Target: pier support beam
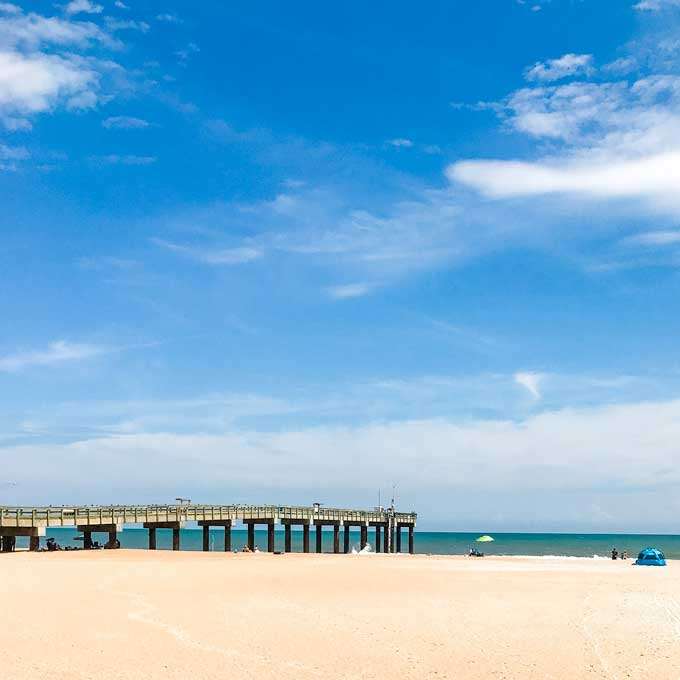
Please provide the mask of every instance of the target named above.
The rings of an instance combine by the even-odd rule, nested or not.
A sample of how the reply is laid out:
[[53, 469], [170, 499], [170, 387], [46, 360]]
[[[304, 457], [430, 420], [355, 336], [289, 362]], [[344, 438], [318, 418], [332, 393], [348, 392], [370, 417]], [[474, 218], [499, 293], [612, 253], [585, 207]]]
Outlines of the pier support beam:
[[3, 535], [0, 542], [1, 548], [0, 552], [12, 552], [15, 550], [16, 542], [16, 536], [11, 536]]
[[267, 524], [268, 539], [267, 548], [268, 552], [273, 553], [275, 550], [275, 540], [274, 523], [273, 521]]
[[409, 554], [414, 554], [414, 526], [409, 524], [408, 529], [408, 536], [409, 550]]
[[29, 537], [29, 551], [34, 552], [39, 550], [40, 544], [40, 538], [37, 536], [33, 536]]
[[368, 527], [363, 523], [360, 528], [360, 544], [362, 550], [368, 543]]
[[274, 552], [275, 544], [274, 526], [276, 522], [275, 518], [271, 518], [251, 519], [250, 518], [242, 520], [248, 527], [248, 546], [250, 550], [255, 550], [255, 524], [263, 524], [267, 525], [267, 548], [268, 552]]
[[350, 549], [350, 525], [346, 524], [344, 526], [344, 542], [343, 549], [345, 554], [348, 554]]
[[316, 550], [317, 554], [322, 552], [322, 525], [317, 523], [316, 528]]
[[310, 551], [309, 540], [310, 526], [309, 524], [303, 524], [303, 553], [309, 553]]
[[93, 546], [92, 533], [108, 533], [108, 540], [105, 546], [107, 548], [115, 548], [117, 545], [117, 533], [123, 529], [122, 524], [112, 523], [106, 523], [104, 524], [85, 524], [77, 525], [76, 530], [83, 533], [83, 544], [85, 549], [91, 549]]
[[384, 525], [383, 523], [384, 541], [383, 551], [385, 554], [389, 553], [390, 548], [389, 543], [389, 523], [385, 523]]
[[337, 523], [333, 525], [333, 550], [334, 554], [338, 554], [340, 552], [339, 547], [339, 535], [340, 527]]
[[156, 529], [172, 529], [173, 533], [172, 542], [172, 550], [180, 550], [180, 529], [184, 526], [184, 522], [174, 521], [168, 521], [166, 522], [144, 522], [142, 527], [149, 531], [149, 549], [154, 550], [156, 549]]
[[375, 552], [380, 554], [381, 550], [381, 536], [382, 528], [379, 524], [375, 526]]
[[224, 527], [224, 552], [231, 552], [231, 534], [232, 520], [201, 520], [196, 523], [203, 529], [203, 551], [210, 551], [210, 527]]
[[396, 526], [396, 551], [397, 553], [401, 553], [401, 543], [402, 525], [398, 524]]
[[284, 527], [284, 552], [288, 553], [292, 552], [291, 529], [291, 525], [287, 523]]

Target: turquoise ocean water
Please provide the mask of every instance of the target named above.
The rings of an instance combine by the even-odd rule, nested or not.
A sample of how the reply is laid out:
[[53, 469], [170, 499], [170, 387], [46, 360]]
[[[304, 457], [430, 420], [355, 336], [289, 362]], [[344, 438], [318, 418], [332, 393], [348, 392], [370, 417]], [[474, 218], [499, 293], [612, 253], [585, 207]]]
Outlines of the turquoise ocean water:
[[[680, 535], [570, 534], [504, 533], [492, 534], [496, 540], [492, 543], [476, 544], [475, 539], [482, 533], [434, 532], [415, 531], [415, 552], [420, 553], [464, 555], [472, 545], [488, 555], [574, 556], [581, 557], [608, 556], [613, 546], [620, 551], [626, 550], [631, 555], [636, 555], [644, 547], [651, 546], [660, 548], [668, 558], [680, 559]], [[118, 535], [123, 548], [146, 549], [148, 544], [148, 532], [140, 528], [127, 528]], [[186, 528], [181, 531], [181, 550], [202, 550], [202, 531], [198, 528]], [[82, 542], [73, 540], [80, 535], [73, 529], [49, 529], [47, 536], [53, 536], [61, 545], [82, 546]], [[246, 529], [237, 528], [232, 531], [232, 549], [241, 549], [246, 542]], [[158, 530], [157, 535], [157, 549], [171, 549], [171, 530]], [[211, 550], [223, 550], [223, 531], [215, 529], [211, 531]], [[302, 531], [292, 531], [293, 551], [302, 551]], [[265, 551], [267, 543], [267, 531], [256, 531], [256, 544]], [[332, 552], [332, 531], [323, 531], [323, 550]], [[277, 550], [283, 550], [284, 543], [283, 531], [275, 531]], [[359, 531], [350, 533], [352, 546], [359, 545]], [[94, 534], [93, 538], [103, 543], [107, 540], [107, 534]], [[403, 532], [402, 547], [407, 551], [407, 532]], [[315, 537], [313, 530], [310, 536], [310, 547], [314, 551]], [[374, 531], [369, 530], [369, 540], [374, 546]], [[18, 546], [26, 546], [26, 539], [19, 539]]]

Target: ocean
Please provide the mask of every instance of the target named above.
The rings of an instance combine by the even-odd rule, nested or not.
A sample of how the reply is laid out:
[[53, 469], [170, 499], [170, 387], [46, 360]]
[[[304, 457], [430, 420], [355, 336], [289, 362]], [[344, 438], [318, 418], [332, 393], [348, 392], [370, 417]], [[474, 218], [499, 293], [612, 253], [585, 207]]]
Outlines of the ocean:
[[[470, 547], [475, 547], [487, 555], [526, 556], [609, 557], [613, 546], [620, 552], [625, 550], [632, 556], [636, 556], [641, 549], [648, 546], [660, 548], [669, 559], [680, 559], [680, 535], [607, 534], [501, 533], [492, 534], [495, 540], [490, 543], [476, 543], [475, 539], [483, 533], [441, 532], [415, 531], [415, 553], [424, 554], [462, 555], [467, 553]], [[148, 545], [148, 532], [140, 528], [126, 528], [117, 535], [123, 548], [146, 549]], [[46, 537], [40, 540], [43, 546], [47, 537], [54, 537], [61, 546], [82, 546], [82, 541], [73, 540], [81, 535], [71, 528], [54, 528], [47, 531]], [[181, 532], [181, 550], [202, 551], [202, 530], [198, 528], [183, 528]], [[168, 530], [157, 530], [157, 549], [171, 549], [172, 532]], [[240, 550], [246, 542], [246, 530], [239, 528], [232, 530], [232, 550]], [[211, 550], [223, 550], [223, 531], [215, 527], [210, 533]], [[302, 552], [302, 531], [293, 530], [292, 535], [292, 547], [295, 552]], [[332, 531], [323, 530], [323, 552], [332, 552]], [[256, 543], [261, 550], [266, 550], [267, 532], [257, 530], [255, 534]], [[284, 533], [278, 526], [275, 535], [276, 550], [284, 550]], [[350, 535], [352, 547], [358, 547], [360, 538], [359, 531], [352, 531]], [[93, 539], [104, 543], [107, 539], [107, 534], [94, 534]], [[405, 530], [402, 535], [402, 548], [406, 551], [408, 546], [407, 535]], [[313, 529], [310, 535], [310, 548], [315, 549], [315, 535]], [[17, 545], [24, 548], [27, 544], [27, 539], [18, 539]], [[374, 532], [371, 528], [368, 541], [374, 546]]]

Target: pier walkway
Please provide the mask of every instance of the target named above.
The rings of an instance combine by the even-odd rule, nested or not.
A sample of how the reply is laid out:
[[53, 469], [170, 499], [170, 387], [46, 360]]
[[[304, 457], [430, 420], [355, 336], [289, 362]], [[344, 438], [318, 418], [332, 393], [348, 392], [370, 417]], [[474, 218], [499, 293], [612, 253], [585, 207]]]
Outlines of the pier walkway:
[[315, 552], [322, 552], [322, 531], [324, 527], [333, 527], [333, 553], [341, 553], [340, 534], [343, 529], [342, 552], [350, 552], [350, 527], [360, 528], [361, 548], [367, 545], [369, 528], [374, 530], [375, 550], [379, 552], [402, 552], [402, 530], [408, 531], [408, 553], [414, 553], [414, 531], [417, 513], [402, 513], [389, 509], [359, 510], [328, 508], [318, 504], [311, 506], [229, 505], [182, 504], [175, 505], [141, 505], [18, 507], [0, 506], [0, 552], [12, 552], [15, 548], [17, 536], [29, 537], [29, 550], [38, 550], [41, 538], [49, 527], [74, 527], [83, 534], [83, 544], [86, 549], [93, 546], [92, 533], [108, 533], [107, 547], [116, 547], [117, 535], [125, 525], [140, 525], [149, 531], [149, 549], [156, 550], [156, 531], [164, 529], [172, 530], [174, 551], [180, 549], [180, 529], [188, 522], [196, 522], [203, 530], [203, 551], [210, 550], [209, 534], [211, 526], [224, 529], [224, 551], [231, 551], [231, 530], [235, 523], [240, 522], [247, 526], [249, 549], [255, 549], [255, 525], [266, 525], [268, 533], [268, 551], [274, 552], [275, 524], [284, 525], [285, 552], [291, 552], [291, 526], [301, 526], [303, 534], [303, 552], [310, 552], [310, 529], [315, 526]]

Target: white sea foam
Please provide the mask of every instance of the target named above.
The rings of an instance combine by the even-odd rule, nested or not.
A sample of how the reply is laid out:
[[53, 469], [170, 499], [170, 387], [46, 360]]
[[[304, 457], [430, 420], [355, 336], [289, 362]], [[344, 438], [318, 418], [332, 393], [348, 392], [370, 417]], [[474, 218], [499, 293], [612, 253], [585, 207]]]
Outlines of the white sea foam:
[[498, 557], [505, 557], [517, 559], [532, 559], [530, 560], [542, 559], [579, 560], [594, 559], [605, 560], [610, 558], [595, 554], [591, 556], [556, 555], [498, 555]]

